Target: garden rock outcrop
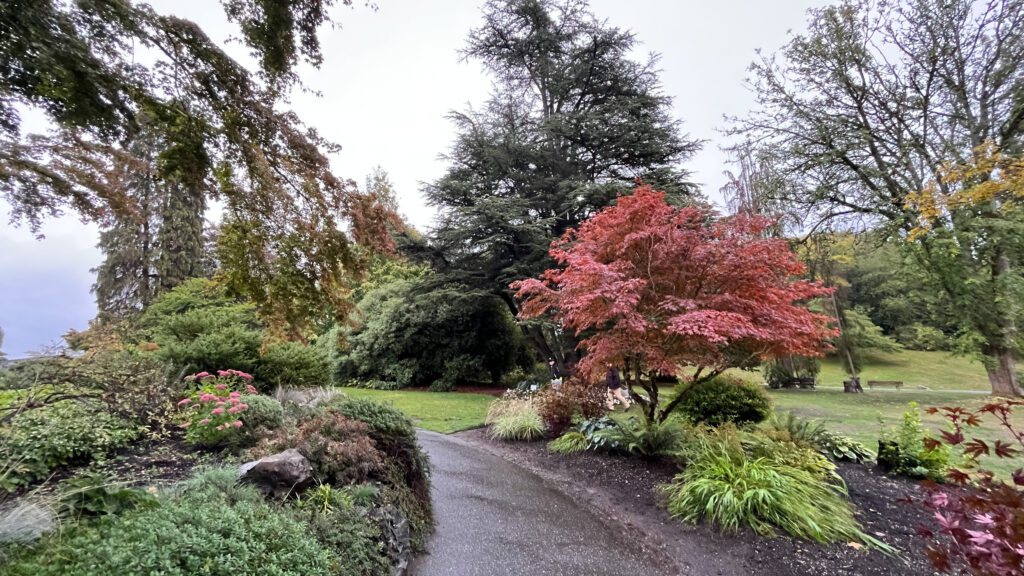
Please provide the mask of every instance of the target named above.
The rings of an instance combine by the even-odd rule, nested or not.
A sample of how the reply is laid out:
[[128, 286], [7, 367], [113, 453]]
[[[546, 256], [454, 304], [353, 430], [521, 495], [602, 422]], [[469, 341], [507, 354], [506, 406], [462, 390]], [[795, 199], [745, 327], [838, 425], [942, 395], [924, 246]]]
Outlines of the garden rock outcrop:
[[239, 472], [239, 481], [253, 484], [266, 494], [275, 497], [283, 497], [289, 494], [303, 491], [314, 483], [313, 470], [309, 460], [295, 449], [289, 449], [282, 452], [251, 462], [241, 465]]

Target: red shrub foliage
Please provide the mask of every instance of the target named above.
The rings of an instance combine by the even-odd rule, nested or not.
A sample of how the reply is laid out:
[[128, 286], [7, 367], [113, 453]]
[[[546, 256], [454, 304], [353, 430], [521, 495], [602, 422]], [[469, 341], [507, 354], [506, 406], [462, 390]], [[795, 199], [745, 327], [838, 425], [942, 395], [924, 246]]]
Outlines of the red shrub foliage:
[[[968, 463], [963, 470], [952, 470], [947, 476], [955, 485], [948, 487], [926, 482], [924, 497], [920, 500], [909, 499], [932, 512], [938, 526], [938, 534], [927, 527], [919, 527], [918, 532], [929, 541], [928, 556], [937, 570], [950, 573], [967, 573], [979, 576], [1012, 576], [1024, 573], [1024, 470], [1018, 468], [1012, 475], [1012, 484], [998, 479], [981, 465], [981, 457], [1010, 458], [1024, 454], [1024, 431], [1017, 431], [1009, 418], [1015, 406], [1024, 406], [1024, 401], [1001, 400], [972, 411], [959, 407], [929, 408], [928, 413], [940, 414], [950, 422], [952, 430], [942, 432], [941, 440], [933, 439], [929, 441], [932, 448], [939, 444], [960, 447]], [[1016, 444], [997, 440], [989, 442], [979, 438], [967, 438], [965, 430], [979, 426], [984, 415], [994, 419], [1009, 432]]]
[[[640, 400], [650, 418], [657, 412], [657, 389], [649, 377], [656, 373], [675, 374], [680, 366], [694, 366], [706, 380], [731, 367], [753, 366], [766, 359], [794, 355], [820, 356], [834, 333], [828, 317], [808, 311], [806, 301], [831, 293], [819, 283], [798, 280], [805, 270], [784, 239], [764, 237], [768, 219], [743, 216], [719, 219], [713, 212], [694, 207], [678, 208], [665, 203], [664, 194], [643, 185], [554, 242], [550, 252], [562, 268], [548, 270], [538, 279], [526, 279], [510, 285], [522, 303], [521, 318], [533, 318], [552, 311], [565, 329], [584, 337], [579, 344], [587, 353], [578, 366], [589, 377], [601, 376], [609, 363], [625, 367], [626, 386], [643, 385], [650, 400]], [[662, 419], [676, 406], [672, 403], [663, 411]]]
[[263, 441], [254, 451], [258, 455], [267, 455], [290, 448], [295, 448], [311, 462], [317, 479], [337, 485], [364, 483], [372, 478], [380, 478], [384, 471], [384, 457], [370, 437], [369, 427], [364, 422], [348, 419], [338, 410], [328, 409], [326, 413], [303, 421], [295, 428], [280, 429], [275, 436]]
[[553, 436], [561, 435], [570, 425], [573, 416], [578, 414], [585, 418], [599, 417], [606, 412], [605, 401], [606, 389], [603, 384], [594, 384], [576, 376], [566, 379], [559, 389], [548, 389], [538, 394], [533, 401], [548, 433]]

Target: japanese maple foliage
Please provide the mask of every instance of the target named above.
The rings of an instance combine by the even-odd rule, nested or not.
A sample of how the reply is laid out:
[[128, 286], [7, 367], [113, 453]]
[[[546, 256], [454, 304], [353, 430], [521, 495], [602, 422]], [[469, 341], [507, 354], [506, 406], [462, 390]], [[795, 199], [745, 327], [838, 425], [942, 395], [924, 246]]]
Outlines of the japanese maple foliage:
[[[908, 498], [907, 502], [920, 505], [930, 511], [938, 527], [937, 533], [924, 525], [918, 528], [919, 534], [929, 541], [927, 553], [934, 567], [942, 573], [964, 573], [979, 576], [1014, 576], [1024, 573], [1024, 469], [1018, 468], [1011, 475], [1011, 483], [1000, 479], [982, 466], [981, 459], [990, 456], [1007, 459], [1019, 459], [1024, 452], [1024, 432], [1016, 428], [1011, 418], [1014, 408], [1024, 407], [1024, 402], [1001, 399], [973, 411], [960, 407], [929, 408], [928, 413], [940, 415], [949, 422], [949, 430], [941, 432], [941, 438], [928, 441], [932, 449], [941, 444], [962, 449], [964, 465], [959, 469], [950, 470], [947, 475], [952, 485], [940, 485], [930, 482], [924, 484], [925, 495], [921, 498]], [[979, 428], [985, 416], [996, 420], [1012, 439], [1009, 443], [999, 439], [989, 442], [977, 437], [968, 438], [965, 432]]]
[[639, 384], [647, 393], [645, 412], [648, 418], [666, 418], [676, 406], [673, 401], [659, 411], [657, 392], [651, 377], [658, 373], [675, 374], [682, 365], [696, 367], [695, 380], [710, 379], [730, 367], [749, 367], [767, 359], [791, 355], [822, 355], [826, 339], [835, 335], [827, 317], [808, 311], [805, 302], [830, 293], [822, 284], [795, 279], [805, 271], [784, 240], [763, 237], [769, 220], [758, 217], [716, 218], [713, 212], [693, 207], [677, 208], [665, 203], [664, 194], [642, 185], [630, 196], [619, 197], [617, 206], [608, 207], [552, 244], [551, 253], [562, 267], [546, 271], [540, 278], [517, 281], [511, 285], [523, 303], [520, 316], [529, 319], [552, 311], [565, 328], [583, 337], [579, 346], [586, 353], [579, 368], [593, 376], [602, 373], [608, 363], [625, 367], [625, 381], [630, 388]]

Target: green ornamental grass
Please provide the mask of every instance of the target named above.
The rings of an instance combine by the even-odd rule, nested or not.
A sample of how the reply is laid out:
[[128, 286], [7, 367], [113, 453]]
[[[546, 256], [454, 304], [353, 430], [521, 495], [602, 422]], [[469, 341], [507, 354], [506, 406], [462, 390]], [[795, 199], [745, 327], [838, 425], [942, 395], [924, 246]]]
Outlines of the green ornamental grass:
[[842, 487], [824, 481], [810, 472], [766, 458], [748, 458], [739, 443], [718, 433], [700, 435], [684, 453], [687, 463], [685, 470], [670, 484], [662, 487], [669, 513], [674, 517], [692, 523], [707, 521], [719, 526], [725, 531], [732, 532], [749, 525], [759, 535], [772, 536], [778, 528], [797, 537], [824, 543], [840, 541], [865, 542], [885, 550], [887, 546], [862, 532], [845, 497], [846, 493]]
[[589, 446], [589, 442], [586, 436], [578, 431], [574, 430], [566, 433], [562, 436], [548, 443], [548, 449], [555, 452], [567, 454], [573, 454], [585, 451]]
[[535, 407], [527, 400], [512, 400], [502, 409], [500, 414], [491, 419], [490, 433], [492, 437], [501, 440], [530, 441], [540, 439], [544, 433], [544, 424]]

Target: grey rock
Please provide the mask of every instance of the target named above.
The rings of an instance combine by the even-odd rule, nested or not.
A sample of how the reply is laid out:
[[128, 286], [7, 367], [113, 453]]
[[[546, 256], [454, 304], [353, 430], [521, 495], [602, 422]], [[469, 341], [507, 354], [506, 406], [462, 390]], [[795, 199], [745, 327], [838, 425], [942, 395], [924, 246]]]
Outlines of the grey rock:
[[368, 514], [368, 518], [375, 522], [381, 533], [382, 543], [392, 568], [392, 576], [405, 576], [412, 556], [410, 527], [408, 521], [397, 506], [388, 505], [373, 509]]
[[312, 467], [309, 461], [295, 449], [289, 449], [257, 461], [245, 463], [239, 468], [239, 481], [253, 484], [266, 494], [275, 497], [283, 497], [296, 492], [300, 492], [313, 484], [314, 480]]
[[0, 507], [0, 543], [18, 542], [28, 544], [38, 540], [43, 534], [53, 531], [56, 526], [56, 515], [51, 507], [25, 499], [5, 506]]

